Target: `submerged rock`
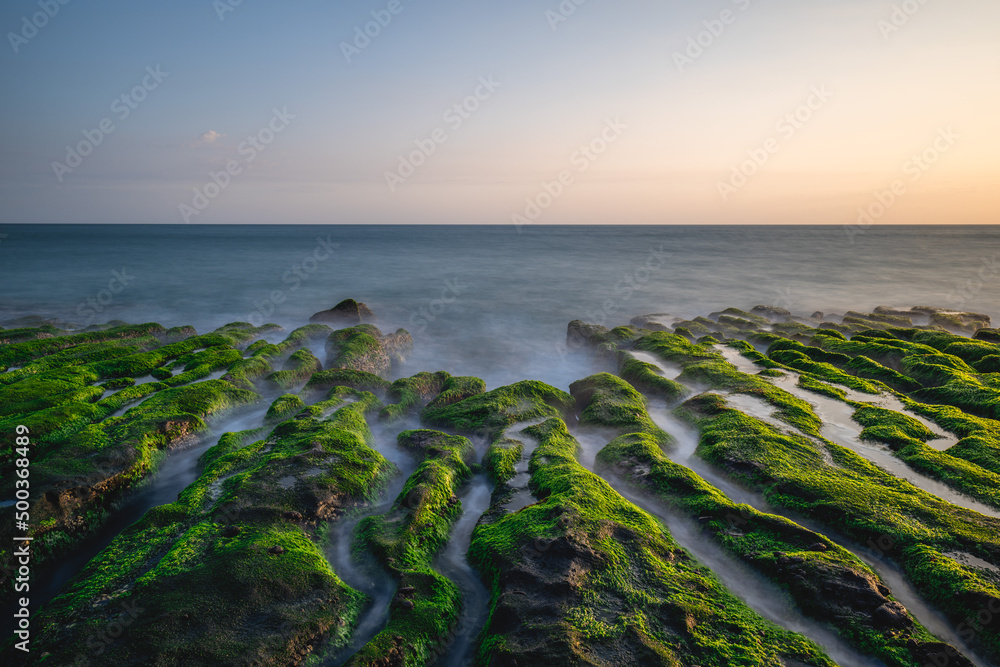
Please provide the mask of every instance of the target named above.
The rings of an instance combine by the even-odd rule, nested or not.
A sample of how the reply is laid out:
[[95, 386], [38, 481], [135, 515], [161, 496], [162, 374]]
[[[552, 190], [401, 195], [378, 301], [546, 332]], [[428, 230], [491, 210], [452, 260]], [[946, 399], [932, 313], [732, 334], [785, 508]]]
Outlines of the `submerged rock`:
[[759, 305], [752, 308], [750, 312], [755, 315], [761, 316], [773, 321], [782, 322], [787, 321], [792, 317], [792, 313], [786, 309], [775, 306]]
[[669, 325], [664, 323], [664, 319], [671, 316], [666, 313], [659, 313], [635, 317], [630, 321], [630, 325], [640, 329], [645, 329], [655, 331], [670, 331]]
[[340, 325], [349, 325], [367, 323], [376, 321], [376, 314], [365, 304], [349, 298], [337, 304], [334, 308], [316, 313], [310, 318], [310, 322]]

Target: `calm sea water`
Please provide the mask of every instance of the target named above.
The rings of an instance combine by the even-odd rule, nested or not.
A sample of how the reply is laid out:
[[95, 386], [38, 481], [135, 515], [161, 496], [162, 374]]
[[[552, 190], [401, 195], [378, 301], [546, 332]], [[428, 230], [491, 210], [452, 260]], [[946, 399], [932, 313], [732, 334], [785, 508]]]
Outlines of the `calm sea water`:
[[688, 317], [731, 306], [778, 305], [804, 315], [891, 306], [935, 305], [1000, 315], [1000, 227], [873, 227], [851, 240], [842, 227], [522, 227], [329, 226], [6, 226], [0, 246], [0, 321], [32, 313], [55, 316], [83, 324], [118, 319], [194, 325], [201, 333], [231, 321], [276, 322], [288, 327], [303, 325], [311, 315], [349, 297], [364, 301], [377, 312], [382, 330], [405, 327], [415, 336], [416, 350], [402, 373], [440, 369], [484, 377], [491, 386], [526, 378], [540, 379], [562, 387], [591, 371], [590, 361], [564, 348], [566, 324], [574, 319], [621, 324], [636, 315], [661, 312]]

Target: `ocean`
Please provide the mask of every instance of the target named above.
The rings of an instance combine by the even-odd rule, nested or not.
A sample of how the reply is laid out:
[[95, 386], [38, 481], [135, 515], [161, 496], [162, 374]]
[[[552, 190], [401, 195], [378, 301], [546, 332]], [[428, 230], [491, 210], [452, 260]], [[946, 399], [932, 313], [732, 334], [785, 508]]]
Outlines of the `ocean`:
[[36, 314], [88, 325], [118, 319], [134, 322], [156, 321], [167, 326], [192, 325], [201, 333], [233, 321], [276, 322], [290, 329], [306, 323], [312, 314], [351, 297], [372, 307], [384, 332], [403, 326], [413, 334], [416, 348], [399, 376], [430, 369], [483, 377], [491, 387], [524, 379], [538, 379], [562, 388], [592, 371], [593, 359], [566, 348], [566, 325], [574, 318], [616, 326], [642, 314], [661, 313], [687, 318], [732, 306], [779, 305], [803, 316], [894, 306], [928, 305], [1000, 315], [1000, 226], [873, 226], [866, 230], [820, 226], [300, 226], [5, 225], [0, 243], [0, 321]]

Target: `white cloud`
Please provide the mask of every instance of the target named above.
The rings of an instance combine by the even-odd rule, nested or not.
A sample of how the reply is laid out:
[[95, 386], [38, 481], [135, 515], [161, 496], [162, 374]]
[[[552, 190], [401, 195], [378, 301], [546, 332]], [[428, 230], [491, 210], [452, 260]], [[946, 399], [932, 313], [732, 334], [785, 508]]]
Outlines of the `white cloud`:
[[200, 135], [196, 141], [190, 144], [191, 147], [207, 146], [215, 145], [227, 136], [214, 130], [210, 130]]

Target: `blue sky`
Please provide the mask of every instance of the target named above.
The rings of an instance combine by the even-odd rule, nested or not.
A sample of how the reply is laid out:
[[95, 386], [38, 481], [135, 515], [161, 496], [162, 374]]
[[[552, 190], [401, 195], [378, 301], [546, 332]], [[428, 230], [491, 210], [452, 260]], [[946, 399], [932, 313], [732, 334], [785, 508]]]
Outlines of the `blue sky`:
[[[105, 1], [7, 0], [0, 9], [3, 146], [0, 162], [0, 222], [313, 223], [509, 223], [516, 215], [533, 223], [853, 223], [867, 210], [878, 223], [997, 222], [998, 95], [1000, 2], [981, 0], [872, 1], [719, 0], [714, 2], [484, 1], [265, 2], [260, 0]], [[87, 150], [102, 125], [113, 128], [74, 166], [66, 148]], [[366, 28], [375, 35], [345, 58], [344, 45]], [[126, 97], [146, 80], [141, 103]]]

